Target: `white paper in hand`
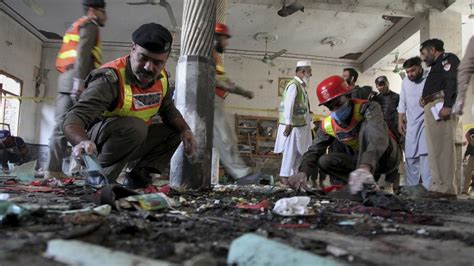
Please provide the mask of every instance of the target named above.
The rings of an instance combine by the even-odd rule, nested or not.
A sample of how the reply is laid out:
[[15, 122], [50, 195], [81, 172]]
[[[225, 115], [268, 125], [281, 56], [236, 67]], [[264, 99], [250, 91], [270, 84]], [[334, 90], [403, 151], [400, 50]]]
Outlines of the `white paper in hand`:
[[438, 121], [442, 120], [441, 119], [439, 116], [439, 113], [441, 109], [442, 109], [444, 104], [443, 102], [438, 102], [440, 103], [436, 103], [432, 108], [431, 106], [431, 111], [435, 120]]

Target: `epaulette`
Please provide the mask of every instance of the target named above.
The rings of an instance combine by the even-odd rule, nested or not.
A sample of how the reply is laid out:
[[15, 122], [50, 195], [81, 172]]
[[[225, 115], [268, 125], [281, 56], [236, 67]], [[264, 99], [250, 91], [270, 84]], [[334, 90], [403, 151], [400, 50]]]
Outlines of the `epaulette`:
[[98, 79], [102, 78], [106, 80], [107, 82], [111, 83], [115, 83], [119, 80], [116, 72], [111, 68], [101, 68], [94, 70], [87, 76], [86, 80], [86, 84]]

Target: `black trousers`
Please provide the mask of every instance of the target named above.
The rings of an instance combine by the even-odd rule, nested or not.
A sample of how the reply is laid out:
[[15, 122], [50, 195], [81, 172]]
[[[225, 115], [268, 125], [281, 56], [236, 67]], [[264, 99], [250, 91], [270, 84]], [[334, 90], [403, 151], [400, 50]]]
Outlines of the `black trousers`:
[[135, 117], [111, 117], [94, 124], [88, 132], [89, 137], [97, 145], [98, 151], [98, 160], [104, 169], [104, 173], [111, 182], [115, 182], [115, 180], [125, 166], [135, 169], [145, 168], [150, 169], [154, 169], [158, 172], [169, 163], [172, 156], [181, 142], [180, 136], [171, 128], [162, 123], [156, 124], [146, 125], [143, 120]]

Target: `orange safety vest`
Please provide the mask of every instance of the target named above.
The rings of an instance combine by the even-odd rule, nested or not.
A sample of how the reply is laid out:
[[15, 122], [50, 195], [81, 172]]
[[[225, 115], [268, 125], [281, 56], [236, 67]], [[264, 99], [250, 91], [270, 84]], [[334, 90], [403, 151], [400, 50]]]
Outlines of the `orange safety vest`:
[[133, 116], [144, 120], [146, 124], [150, 123], [153, 116], [157, 114], [165, 96], [166, 96], [168, 89], [168, 77], [167, 72], [164, 68], [161, 72], [161, 79], [155, 82], [151, 88], [144, 89], [130, 84], [125, 80], [126, 74], [126, 67], [129, 56], [125, 56], [103, 65], [102, 68], [113, 68], [118, 75], [120, 87], [120, 100], [115, 110], [104, 112], [103, 116], [107, 117], [118, 116]]
[[[218, 53], [214, 50], [212, 55], [215, 62], [216, 68], [216, 79], [226, 80], [225, 74], [225, 71], [222, 63], [222, 59]], [[216, 87], [215, 90], [216, 95], [224, 99], [227, 97], [228, 93], [227, 91], [222, 88], [218, 87]]]
[[[72, 24], [66, 32], [63, 38], [63, 43], [57, 57], [56, 62], [56, 68], [60, 73], [64, 73], [69, 67], [75, 63], [77, 55], [77, 48], [80, 41], [80, 28], [82, 25], [91, 20], [87, 17], [82, 17]], [[98, 68], [102, 65], [102, 55], [100, 39], [98, 34], [96, 44], [93, 48], [92, 53], [94, 60], [95, 67]]]
[[361, 112], [361, 107], [369, 101], [366, 100], [352, 99], [354, 106], [353, 112], [350, 124], [345, 128], [339, 126], [333, 118], [329, 116], [324, 119], [322, 127], [324, 132], [329, 135], [336, 138], [341, 142], [350, 147], [355, 151], [359, 151], [359, 135], [361, 124], [360, 122], [364, 120], [364, 118]]

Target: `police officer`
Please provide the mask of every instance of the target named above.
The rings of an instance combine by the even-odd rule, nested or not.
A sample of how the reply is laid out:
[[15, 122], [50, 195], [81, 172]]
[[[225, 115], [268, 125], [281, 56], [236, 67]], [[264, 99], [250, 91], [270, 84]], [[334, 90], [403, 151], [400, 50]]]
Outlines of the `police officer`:
[[457, 190], [455, 184], [456, 163], [455, 142], [455, 134], [457, 122], [457, 118], [452, 115], [452, 108], [456, 100], [457, 86], [457, 69], [460, 62], [457, 56], [451, 53], [445, 53], [443, 40], [435, 39], [429, 39], [421, 44], [420, 52], [422, 59], [431, 69], [425, 83], [420, 103], [424, 110], [426, 133], [426, 140], [432, 180], [429, 197], [455, 197]]
[[[92, 72], [86, 80], [86, 87], [79, 100], [67, 113], [64, 124], [64, 132], [66, 137], [73, 145], [73, 156], [80, 159], [83, 154], [97, 154], [97, 159], [104, 169], [104, 175], [113, 183], [126, 164], [134, 161], [126, 166], [134, 168], [125, 178], [124, 185], [133, 188], [140, 188], [148, 186], [152, 182], [150, 174], [160, 172], [159, 166], [164, 162], [169, 162], [172, 154], [182, 140], [186, 151], [189, 155], [193, 154], [196, 148], [195, 138], [189, 127], [172, 101], [172, 92], [168, 82], [168, 74], [164, 68], [170, 53], [172, 42], [172, 35], [167, 29], [157, 23], [149, 23], [139, 27], [132, 35], [133, 42], [130, 54], [106, 64], [99, 69]], [[151, 123], [152, 117], [158, 114], [162, 119], [163, 123]]]
[[66, 32], [63, 38], [63, 43], [56, 59], [56, 68], [60, 73], [58, 80], [58, 94], [56, 99], [55, 122], [56, 123], [49, 141], [49, 156], [45, 170], [45, 178], [53, 177], [61, 177], [62, 160], [65, 155], [67, 147], [67, 142], [62, 131], [62, 125], [64, 120], [64, 116], [67, 111], [81, 94], [84, 88], [84, 81], [87, 75], [93, 70], [101, 66], [102, 62], [102, 57], [99, 27], [103, 27], [107, 19], [104, 0], [83, 0], [84, 11], [85, 15], [72, 24]]
[[[342, 182], [349, 183], [350, 190], [354, 194], [361, 191], [364, 183], [375, 184], [374, 175], [385, 174], [395, 171], [398, 167], [401, 159], [401, 151], [394, 138], [389, 136], [386, 124], [383, 119], [383, 115], [379, 104], [370, 100], [350, 99], [347, 95], [353, 92], [342, 76], [331, 76], [320, 83], [317, 88], [317, 94], [320, 104], [326, 106], [332, 113], [325, 119], [317, 133], [313, 144], [303, 156], [303, 160], [299, 168], [299, 173], [289, 178], [290, 186], [296, 189], [307, 189], [306, 181], [307, 177], [316, 174], [319, 168], [328, 175], [339, 178]], [[354, 155], [346, 153], [334, 153], [325, 154], [327, 149], [336, 139], [353, 151]]]

